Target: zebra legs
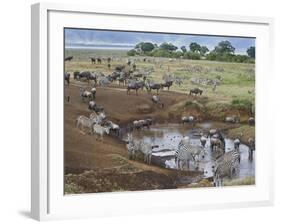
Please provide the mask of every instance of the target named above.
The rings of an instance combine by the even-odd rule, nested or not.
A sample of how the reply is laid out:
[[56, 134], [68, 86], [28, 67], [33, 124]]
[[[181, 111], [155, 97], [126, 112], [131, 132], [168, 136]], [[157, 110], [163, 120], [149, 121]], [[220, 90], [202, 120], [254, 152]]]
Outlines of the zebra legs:
[[251, 149], [250, 148], [248, 152], [249, 154], [249, 160], [252, 161], [253, 159], [253, 150]]

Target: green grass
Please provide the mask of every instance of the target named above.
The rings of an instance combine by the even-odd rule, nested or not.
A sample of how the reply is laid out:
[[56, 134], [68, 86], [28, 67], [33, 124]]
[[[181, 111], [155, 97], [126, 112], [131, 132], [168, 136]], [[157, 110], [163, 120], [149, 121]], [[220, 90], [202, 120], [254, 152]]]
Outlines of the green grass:
[[[134, 57], [129, 57], [126, 55], [126, 51], [112, 50], [92, 50], [70, 49], [65, 49], [65, 57], [72, 56], [75, 58], [70, 62], [66, 62], [65, 65], [66, 71], [72, 72], [76, 70], [80, 71], [84, 70], [95, 71], [99, 71], [108, 74], [112, 73], [116, 65], [126, 64], [128, 58], [136, 60], [137, 69], [154, 68], [150, 78], [158, 82], [162, 82], [162, 76], [168, 72], [180, 77], [184, 78], [183, 85], [179, 86], [175, 85], [171, 86], [171, 90], [185, 93], [192, 88], [197, 87], [203, 89], [203, 93], [202, 97], [207, 95], [209, 102], [215, 102], [221, 104], [226, 104], [231, 105], [235, 108], [248, 108], [248, 106], [256, 100], [253, 93], [255, 88], [255, 64], [220, 62], [215, 61], [199, 60], [175, 59], [171, 61], [167, 58], [157, 58], [147, 57], [150, 61], [143, 62], [143, 57], [138, 56]], [[196, 85], [191, 83], [190, 79], [194, 77], [206, 78], [211, 79], [222, 78], [222, 83], [217, 87], [216, 91], [213, 91], [211, 86]], [[111, 69], [107, 69], [107, 63], [103, 62], [101, 65], [91, 64], [89, 57], [113, 57], [114, 59], [111, 64]]]
[[227, 180], [224, 184], [224, 186], [234, 186], [249, 185], [254, 185], [255, 183], [255, 177], [246, 177], [244, 178], [239, 179], [228, 181]]

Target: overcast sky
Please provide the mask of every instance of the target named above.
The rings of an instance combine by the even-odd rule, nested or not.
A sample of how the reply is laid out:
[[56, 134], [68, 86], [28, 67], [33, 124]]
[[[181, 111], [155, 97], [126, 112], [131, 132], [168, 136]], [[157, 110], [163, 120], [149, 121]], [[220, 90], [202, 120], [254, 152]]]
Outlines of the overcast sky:
[[255, 38], [249, 38], [218, 36], [188, 35], [190, 34], [169, 34], [155, 33], [135, 32], [113, 31], [94, 30], [80, 29], [65, 29], [65, 41], [66, 47], [71, 47], [75, 45], [114, 45], [120, 47], [129, 48], [133, 48], [137, 43], [142, 42], [150, 42], [160, 44], [164, 42], [172, 43], [178, 47], [184, 46], [188, 47], [191, 42], [196, 42], [209, 48], [209, 50], [213, 50], [216, 45], [221, 41], [226, 40], [230, 41], [235, 48], [235, 53], [246, 54], [246, 50], [251, 46], [255, 46]]

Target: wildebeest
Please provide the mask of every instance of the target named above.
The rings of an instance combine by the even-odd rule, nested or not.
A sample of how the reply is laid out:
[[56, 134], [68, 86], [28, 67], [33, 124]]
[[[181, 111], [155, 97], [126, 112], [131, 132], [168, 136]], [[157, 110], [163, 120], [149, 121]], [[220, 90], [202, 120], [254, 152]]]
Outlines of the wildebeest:
[[94, 64], [92, 63], [96, 64], [96, 58], [90, 57], [91, 63]]
[[197, 95], [195, 96], [199, 95], [197, 94], [202, 95], [203, 92], [204, 91], [199, 88], [194, 88], [190, 90], [189, 95]]
[[240, 122], [240, 118], [238, 116], [234, 115], [235, 116], [230, 116], [225, 118], [225, 122], [230, 123], [239, 123]]
[[181, 120], [183, 124], [188, 123], [192, 125], [193, 127], [195, 124], [195, 120], [194, 116], [183, 116], [181, 119]]
[[240, 144], [240, 140], [241, 139], [238, 138], [234, 139], [234, 147], [235, 149], [239, 149]]
[[221, 132], [218, 130], [214, 129], [212, 130], [216, 130], [216, 134], [215, 132], [210, 138], [210, 145], [212, 151], [214, 149], [214, 145], [215, 146], [222, 148], [225, 152], [225, 139]]
[[110, 131], [112, 131], [115, 135], [119, 135], [120, 128], [119, 125], [116, 124], [111, 121], [107, 120], [104, 125], [104, 126], [108, 127]]
[[68, 87], [70, 83], [70, 73], [65, 73], [64, 75], [64, 79], [67, 83]]
[[210, 139], [213, 135], [218, 133], [220, 131], [216, 129], [210, 129], [207, 137], [210, 137]]
[[88, 109], [96, 112], [97, 113], [103, 112], [104, 110], [105, 109], [101, 106], [98, 106], [95, 101], [91, 101], [93, 100], [89, 101], [88, 105]]
[[96, 89], [97, 88], [93, 87], [90, 92], [92, 93], [92, 98], [95, 99], [96, 97]]
[[73, 58], [73, 56], [68, 56], [70, 57], [66, 57], [65, 60], [66, 61], [71, 61]]
[[103, 63], [102, 62], [101, 58], [97, 58], [97, 63], [99, 64]]
[[89, 110], [94, 110], [96, 106], [96, 102], [92, 100], [90, 102], [89, 100], [88, 107]]
[[161, 88], [161, 84], [150, 82], [149, 81], [147, 86], [146, 84], [146, 88], [148, 92], [151, 92], [151, 90], [156, 90], [157, 92], [157, 96], [158, 94], [158, 93]]
[[115, 70], [120, 72], [126, 67], [123, 65], [117, 65], [115, 68]]
[[255, 121], [254, 117], [250, 117], [248, 120], [248, 124], [251, 126], [254, 126], [255, 125]]
[[68, 95], [69, 96], [64, 96], [64, 98], [66, 102], [70, 102], [70, 96]]
[[166, 82], [161, 84], [161, 87], [162, 89], [166, 87], [166, 89], [167, 87], [169, 92], [169, 88], [172, 86], [173, 82], [174, 81], [166, 81]]
[[205, 148], [206, 143], [207, 141], [207, 137], [202, 133], [201, 132], [200, 142], [203, 148]]
[[153, 104], [158, 105], [159, 105], [163, 108], [164, 107], [164, 103], [161, 103], [160, 96], [158, 95], [153, 95], [151, 99], [153, 103]]
[[80, 87], [80, 96], [83, 102], [84, 102], [84, 100], [85, 98], [89, 100], [92, 100], [92, 93], [91, 92], [84, 89], [85, 88]]
[[79, 76], [80, 72], [78, 71], [74, 71], [73, 75], [75, 80], [78, 80], [79, 78]]
[[137, 120], [133, 121], [133, 128], [138, 130], [144, 128], [142, 127], [146, 127], [149, 128], [150, 126], [151, 124], [152, 126], [152, 119], [143, 119], [141, 120]]
[[138, 95], [138, 89], [139, 89], [142, 87], [138, 84], [140, 83], [134, 82], [130, 82], [129, 84], [128, 82], [127, 89], [127, 94], [130, 94], [130, 90], [135, 90], [136, 91], [136, 95]]
[[81, 80], [82, 78], [87, 80], [88, 81], [90, 80], [92, 75], [91, 72], [87, 71], [83, 71], [81, 72], [74, 72], [74, 79]]

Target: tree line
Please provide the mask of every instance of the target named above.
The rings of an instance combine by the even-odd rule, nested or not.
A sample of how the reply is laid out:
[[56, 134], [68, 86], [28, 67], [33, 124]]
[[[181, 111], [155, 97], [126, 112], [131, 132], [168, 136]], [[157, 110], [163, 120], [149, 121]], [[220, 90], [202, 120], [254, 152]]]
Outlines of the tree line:
[[171, 43], [165, 42], [159, 45], [149, 42], [142, 42], [138, 43], [135, 47], [127, 52], [127, 56], [134, 56], [138, 55], [142, 56], [163, 57], [176, 58], [180, 58], [196, 60], [202, 60], [223, 61], [228, 62], [251, 63], [255, 63], [255, 47], [253, 46], [249, 47], [246, 51], [247, 55], [235, 54], [235, 49], [229, 41], [220, 41], [216, 47], [211, 52], [206, 46], [202, 46], [195, 42], [189, 43], [189, 51], [186, 46], [182, 46], [179, 48]]

